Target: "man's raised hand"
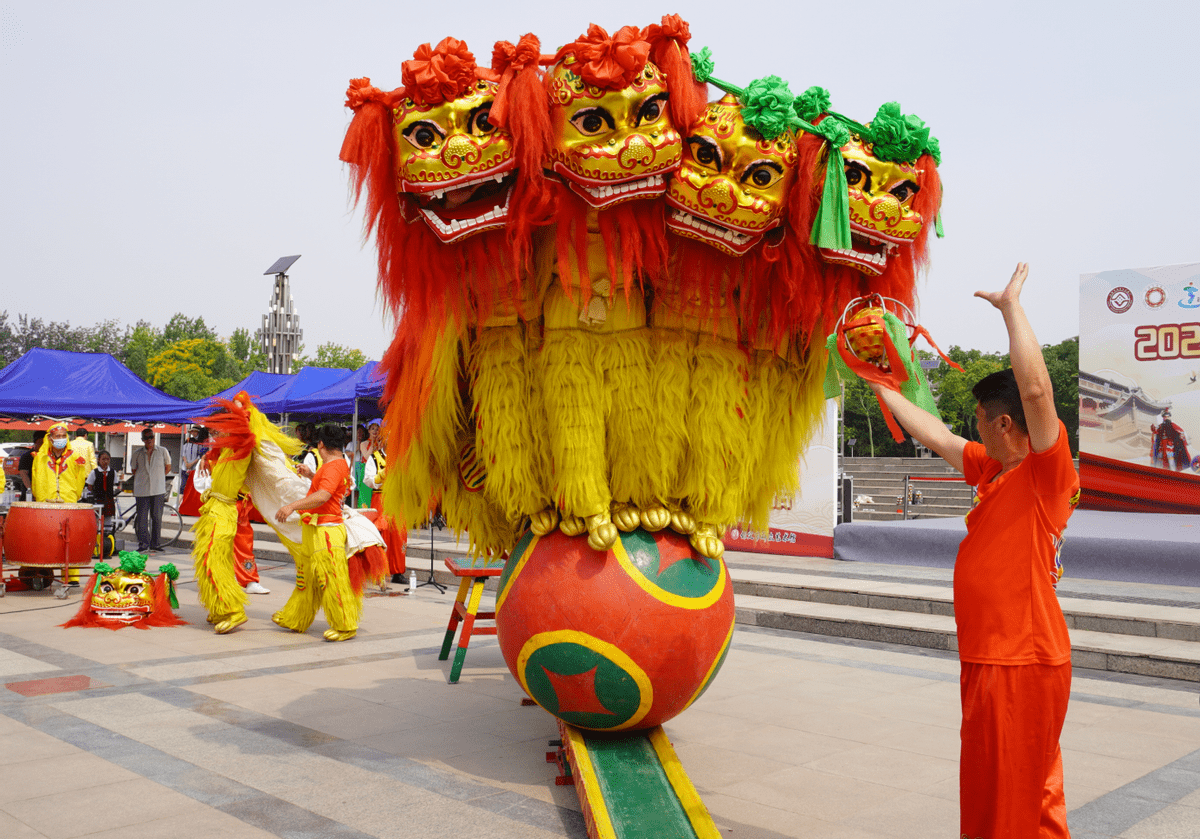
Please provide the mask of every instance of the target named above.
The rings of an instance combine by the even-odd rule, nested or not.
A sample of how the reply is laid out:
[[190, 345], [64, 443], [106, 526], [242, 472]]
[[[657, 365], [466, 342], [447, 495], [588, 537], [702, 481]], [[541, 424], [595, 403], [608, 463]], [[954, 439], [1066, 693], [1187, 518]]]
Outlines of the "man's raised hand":
[[1000, 310], [1004, 305], [1019, 302], [1019, 296], [1024, 283], [1028, 275], [1028, 263], [1021, 262], [1017, 264], [1016, 268], [1006, 287], [1001, 291], [990, 292], [978, 291], [973, 295], [987, 301]]

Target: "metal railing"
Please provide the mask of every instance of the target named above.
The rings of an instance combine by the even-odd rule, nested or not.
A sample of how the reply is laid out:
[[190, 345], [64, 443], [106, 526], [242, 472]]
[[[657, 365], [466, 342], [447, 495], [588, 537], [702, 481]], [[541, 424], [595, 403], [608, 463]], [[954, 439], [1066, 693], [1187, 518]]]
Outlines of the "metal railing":
[[908, 521], [909, 515], [910, 500], [915, 505], [922, 503], [919, 489], [916, 492], [915, 500], [910, 482], [922, 481], [927, 482], [956, 482], [965, 483], [964, 478], [960, 476], [934, 477], [906, 474], [904, 478], [902, 501], [902, 509], [897, 511], [903, 514], [902, 520]]

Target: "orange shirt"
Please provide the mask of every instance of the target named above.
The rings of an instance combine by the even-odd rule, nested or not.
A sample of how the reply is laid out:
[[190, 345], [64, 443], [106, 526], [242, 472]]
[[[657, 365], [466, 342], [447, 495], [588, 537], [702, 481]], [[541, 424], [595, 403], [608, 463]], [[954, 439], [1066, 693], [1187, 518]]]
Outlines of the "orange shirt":
[[1007, 665], [1037, 664], [1056, 665], [1070, 662], [1070, 637], [1054, 590], [1061, 575], [1060, 551], [1063, 531], [1078, 499], [1079, 481], [1072, 462], [1065, 428], [1060, 420], [1058, 441], [1045, 452], [1029, 454], [1016, 468], [999, 477], [1003, 464], [988, 457], [982, 443], [968, 443], [964, 451], [964, 477], [976, 487], [977, 500], [966, 518], [968, 532], [959, 547], [954, 574], [954, 601], [960, 660], [964, 662]]
[[342, 500], [350, 488], [350, 470], [344, 458], [335, 457], [322, 465], [313, 476], [308, 494], [310, 495], [320, 490], [327, 490], [331, 495], [330, 499], [319, 507], [301, 512], [301, 518], [304, 523], [323, 525], [337, 524], [343, 522], [342, 509]]

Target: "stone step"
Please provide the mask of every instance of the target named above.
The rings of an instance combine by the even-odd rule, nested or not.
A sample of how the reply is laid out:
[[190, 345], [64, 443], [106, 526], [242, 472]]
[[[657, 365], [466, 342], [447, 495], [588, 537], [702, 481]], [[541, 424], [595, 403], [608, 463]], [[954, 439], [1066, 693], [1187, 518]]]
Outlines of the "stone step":
[[[730, 570], [736, 594], [772, 598], [949, 616], [953, 617], [953, 590], [947, 585], [896, 582], [889, 580], [820, 576], [801, 573], [767, 571], [734, 566]], [[1069, 628], [1110, 633], [1200, 642], [1200, 611], [1194, 608], [1117, 600], [1088, 599], [1066, 595], [1058, 598]]]
[[[736, 597], [737, 621], [742, 624], [953, 651], [957, 650], [951, 588], [942, 580], [905, 582], [868, 576], [833, 576], [742, 567], [735, 562], [730, 568]], [[1076, 597], [1060, 593], [1060, 601], [1072, 640], [1072, 662], [1078, 667], [1155, 676], [1200, 682], [1200, 610], [1191, 606], [1165, 605], [1162, 599], [1143, 598], [1152, 602], [1136, 602], [1136, 598], [1119, 599]], [[798, 560], [822, 570], [840, 563], [825, 560]], [[888, 566], [893, 575], [904, 575], [909, 568]], [[1171, 587], [1156, 587], [1167, 591], [1157, 593], [1170, 600]], [[1193, 600], [1195, 592], [1188, 589], [1181, 599]]]
[[[954, 620], [951, 616], [764, 597], [738, 594], [736, 598], [736, 619], [739, 624], [951, 651], [957, 650]], [[1071, 629], [1072, 663], [1077, 667], [1200, 682], [1200, 643], [1182, 640], [1134, 636], [1077, 629]]]

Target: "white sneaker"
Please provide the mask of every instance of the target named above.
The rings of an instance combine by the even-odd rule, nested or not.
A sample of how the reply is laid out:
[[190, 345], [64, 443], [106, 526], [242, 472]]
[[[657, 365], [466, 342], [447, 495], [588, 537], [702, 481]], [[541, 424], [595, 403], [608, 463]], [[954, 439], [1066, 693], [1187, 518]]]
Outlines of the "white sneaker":
[[270, 590], [263, 586], [258, 582], [251, 582], [246, 585], [245, 590], [248, 594], [269, 594]]

